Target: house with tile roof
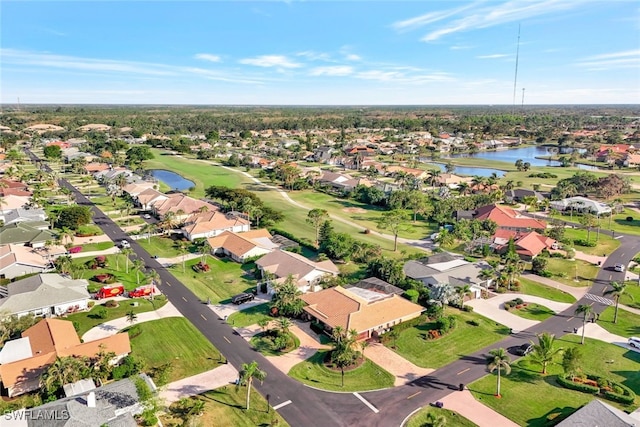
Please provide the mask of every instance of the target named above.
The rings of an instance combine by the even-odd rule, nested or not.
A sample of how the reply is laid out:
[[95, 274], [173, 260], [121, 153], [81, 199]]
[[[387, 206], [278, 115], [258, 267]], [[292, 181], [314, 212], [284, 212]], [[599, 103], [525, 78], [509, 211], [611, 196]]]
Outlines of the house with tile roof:
[[284, 282], [291, 275], [299, 288], [303, 293], [306, 292], [319, 290], [319, 283], [325, 275], [338, 276], [339, 270], [333, 262], [329, 260], [318, 262], [314, 262], [303, 256], [295, 253], [281, 250], [275, 250], [256, 260], [256, 266], [260, 269], [263, 279], [270, 283], [273, 281], [277, 283]]
[[154, 203], [162, 201], [168, 199], [167, 195], [152, 188], [149, 188], [144, 190], [138, 194], [134, 197], [134, 201], [141, 209], [146, 210], [150, 210]]
[[320, 322], [328, 333], [340, 325], [346, 331], [354, 329], [358, 332], [358, 341], [370, 338], [383, 333], [395, 325], [419, 317], [423, 311], [423, 307], [395, 294], [387, 294], [361, 288], [344, 289], [341, 285], [316, 292], [302, 295], [301, 298], [307, 305], [303, 308], [308, 318]]
[[50, 260], [67, 252], [65, 246], [53, 246], [45, 250], [42, 248], [33, 249], [32, 247], [20, 245], [8, 244], [0, 246], [0, 278], [4, 278], [11, 279], [29, 274], [50, 272], [55, 268]]
[[59, 274], [53, 273], [48, 273], [32, 276], [10, 283], [5, 287], [0, 288], [0, 312], [4, 315], [15, 315], [19, 317], [30, 314], [38, 316], [58, 316], [68, 313], [87, 309], [90, 296], [87, 290], [88, 282], [84, 279], [69, 279]]
[[227, 231], [238, 233], [247, 232], [251, 229], [249, 220], [239, 213], [235, 212], [229, 212], [225, 213], [220, 211], [214, 206], [215, 210], [209, 210], [193, 214], [186, 219], [181, 230], [184, 236], [192, 241], [198, 238], [207, 238], [217, 236]]
[[2, 202], [0, 206], [0, 213], [2, 213], [15, 209], [21, 208], [30, 203], [30, 197], [25, 195], [19, 195], [9, 194], [4, 196]]
[[0, 227], [0, 241], [3, 244], [21, 244], [30, 246], [34, 248], [44, 247], [47, 241], [53, 241], [55, 237], [54, 233], [47, 229], [48, 223], [41, 224], [39, 228], [37, 223], [23, 222], [17, 222]]
[[463, 219], [492, 220], [497, 224], [498, 228], [517, 231], [544, 230], [547, 226], [546, 222], [521, 215], [511, 208], [502, 205], [494, 204], [490, 204], [471, 211], [456, 211], [456, 219]]
[[14, 397], [40, 388], [41, 376], [58, 357], [94, 357], [102, 350], [115, 353], [115, 358], [110, 362], [115, 364], [131, 352], [131, 348], [128, 334], [120, 333], [104, 338], [89, 342], [81, 343], [72, 322], [64, 320], [47, 318], [42, 320], [22, 333], [22, 339], [28, 340], [29, 346], [10, 346], [8, 350], [20, 351], [20, 355], [5, 354], [5, 347], [0, 354], [0, 360], [13, 360], [0, 365], [0, 380], [9, 397]]
[[496, 252], [503, 253], [507, 252], [509, 240], [513, 238], [516, 251], [522, 260], [530, 261], [545, 250], [554, 250], [558, 248], [558, 242], [550, 237], [540, 234], [535, 231], [525, 232], [518, 232], [507, 230], [497, 230], [493, 237], [493, 241], [492, 246]]
[[83, 166], [83, 168], [87, 173], [94, 174], [107, 170], [111, 169], [110, 168], [109, 164], [105, 163], [97, 162], [93, 162], [87, 164]]
[[144, 191], [148, 189], [154, 189], [157, 185], [156, 183], [148, 181], [137, 179], [139, 180], [134, 180], [125, 185], [122, 189], [122, 191], [128, 194], [133, 198], [134, 198]]
[[280, 246], [276, 243], [272, 241], [273, 237], [266, 229], [259, 229], [257, 230], [252, 230], [240, 233], [236, 233], [232, 231], [226, 231], [214, 237], [208, 238], [207, 241], [211, 249], [211, 254], [228, 256], [235, 261], [242, 263], [248, 259], [267, 254]]
[[330, 187], [338, 190], [347, 191], [351, 191], [357, 186], [361, 184], [365, 185], [365, 181], [368, 182], [368, 180], [361, 178], [355, 178], [350, 175], [342, 174], [331, 172], [326, 171], [318, 178], [316, 182], [322, 185]]
[[218, 211], [218, 207], [207, 202], [193, 198], [181, 193], [172, 193], [170, 194], [166, 194], [166, 199], [158, 199], [152, 203], [150, 210], [151, 209], [157, 217], [162, 218], [168, 213], [171, 212], [175, 214], [176, 220], [181, 221], [187, 220], [190, 216], [199, 213]]

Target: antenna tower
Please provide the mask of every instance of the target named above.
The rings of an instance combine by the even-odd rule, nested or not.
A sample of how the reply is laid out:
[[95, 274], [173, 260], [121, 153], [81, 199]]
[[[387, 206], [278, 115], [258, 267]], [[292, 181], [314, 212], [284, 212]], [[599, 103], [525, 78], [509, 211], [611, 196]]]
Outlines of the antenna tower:
[[524, 100], [525, 92], [525, 88], [522, 88], [522, 95], [521, 108], [524, 113]]
[[519, 54], [520, 34], [520, 23], [518, 29], [517, 50], [516, 54], [515, 73], [514, 80], [513, 97], [513, 101], [512, 114], [515, 114], [516, 98], [517, 77], [518, 73]]

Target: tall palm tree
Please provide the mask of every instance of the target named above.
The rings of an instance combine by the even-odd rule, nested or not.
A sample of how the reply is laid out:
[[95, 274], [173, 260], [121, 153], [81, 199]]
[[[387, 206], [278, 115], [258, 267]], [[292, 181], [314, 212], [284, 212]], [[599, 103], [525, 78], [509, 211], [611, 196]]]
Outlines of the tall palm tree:
[[127, 275], [129, 271], [129, 263], [130, 259], [129, 257], [133, 252], [134, 251], [130, 248], [122, 248], [120, 252], [121, 253], [125, 256], [126, 266], [126, 271]]
[[156, 224], [152, 223], [146, 223], [141, 227], [140, 232], [147, 235], [148, 244], [149, 242], [150, 244], [150, 239], [151, 235], [155, 232], [157, 227]]
[[594, 310], [593, 309], [593, 304], [580, 304], [575, 311], [575, 314], [580, 315], [580, 313], [583, 317], [583, 326], [581, 344], [584, 344], [585, 333], [587, 320], [592, 314]]
[[139, 258], [136, 258], [132, 263], [132, 269], [135, 271], [136, 275], [136, 279], [137, 285], [140, 285], [140, 279], [139, 275], [145, 267], [145, 265], [144, 261]]
[[626, 283], [620, 283], [615, 281], [610, 284], [612, 288], [603, 293], [605, 296], [610, 295], [614, 297], [615, 302], [615, 306], [614, 323], [617, 323], [618, 311], [620, 298], [625, 295], [629, 296], [633, 301], [633, 296], [627, 292], [627, 287]]
[[461, 310], [464, 304], [464, 299], [466, 296], [471, 294], [471, 289], [469, 285], [463, 285], [465, 286], [460, 286], [456, 288], [456, 293], [459, 299], [459, 306]]
[[496, 397], [501, 397], [500, 389], [501, 383], [501, 372], [503, 369], [506, 376], [511, 372], [511, 368], [510, 364], [511, 360], [504, 348], [498, 348], [489, 351], [489, 355], [487, 358], [487, 367], [490, 372], [497, 371], [497, 386]]
[[336, 366], [340, 368], [341, 372], [342, 388], [344, 385], [344, 368], [352, 365], [358, 357], [358, 353], [354, 349], [357, 339], [358, 332], [353, 329], [347, 331], [340, 326], [336, 326], [332, 332], [332, 337], [334, 341], [333, 347], [331, 353], [331, 360]]
[[246, 409], [249, 410], [250, 404], [250, 395], [252, 383], [254, 379], [258, 380], [262, 383], [267, 376], [266, 372], [261, 370], [257, 362], [253, 361], [248, 364], [245, 363], [241, 365], [239, 384], [237, 385], [246, 385], [247, 387]]
[[126, 317], [128, 323], [133, 324], [137, 319], [137, 314], [132, 310], [131, 310], [127, 312]]
[[556, 355], [562, 352], [562, 348], [554, 348], [555, 335], [546, 332], [537, 335], [538, 343], [536, 344], [532, 342], [533, 345], [532, 360], [542, 366], [542, 374], [546, 374], [548, 364], [551, 363]]
[[183, 273], [187, 272], [186, 271], [186, 254], [188, 254], [189, 243], [181, 240], [182, 241], [178, 241], [178, 246], [181, 253], [182, 251], [182, 259]]

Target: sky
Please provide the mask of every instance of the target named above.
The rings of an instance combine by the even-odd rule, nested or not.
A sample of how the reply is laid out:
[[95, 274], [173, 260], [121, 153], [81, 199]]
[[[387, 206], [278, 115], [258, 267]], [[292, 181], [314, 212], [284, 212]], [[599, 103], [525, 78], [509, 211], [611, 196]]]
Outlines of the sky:
[[0, 6], [0, 102], [6, 104], [29, 103], [76, 104], [329, 105], [431, 105], [636, 104], [640, 103], [640, 2], [629, 0], [354, 1], [101, 1], [25, 1], [3, 0]]

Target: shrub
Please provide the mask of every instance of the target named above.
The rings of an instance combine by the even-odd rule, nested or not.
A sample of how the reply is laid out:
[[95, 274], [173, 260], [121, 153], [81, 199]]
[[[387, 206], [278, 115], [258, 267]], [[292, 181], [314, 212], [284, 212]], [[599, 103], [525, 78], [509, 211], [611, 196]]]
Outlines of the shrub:
[[104, 319], [107, 318], [108, 314], [107, 309], [104, 307], [99, 307], [94, 310], [93, 311], [92, 315], [96, 318], [100, 319]]
[[118, 306], [118, 302], [115, 300], [107, 300], [104, 305], [109, 308], [114, 308]]
[[559, 252], [555, 252], [550, 254], [550, 257], [555, 258], [565, 258], [565, 255]]
[[524, 301], [520, 298], [519, 297], [512, 300], [517, 304], [515, 305], [519, 305], [523, 304]]
[[626, 219], [627, 222], [632, 222], [634, 220], [633, 217], [629, 216], [627, 216]]
[[454, 316], [445, 316], [436, 321], [436, 326], [442, 335], [443, 334], [444, 334], [455, 328], [457, 324], [457, 318]]
[[594, 241], [588, 241], [585, 239], [577, 239], [579, 240], [575, 240], [574, 243], [579, 246], [588, 247], [595, 247], [597, 243]]
[[548, 260], [545, 258], [541, 257], [537, 257], [533, 259], [532, 264], [532, 271], [534, 274], [538, 274], [546, 269], [548, 265]]
[[480, 324], [477, 320], [473, 319], [467, 322], [467, 323], [473, 326], [479, 326]]
[[562, 376], [557, 376], [557, 382], [566, 388], [583, 392], [591, 394], [596, 394], [599, 392], [599, 388], [594, 386], [577, 382], [572, 381], [572, 380]]
[[549, 278], [553, 276], [553, 275], [550, 271], [546, 270], [542, 271], [537, 274], [542, 277]]
[[419, 295], [419, 291], [418, 291], [414, 289], [410, 289], [406, 291], [405, 290], [404, 297], [406, 298], [412, 302], [417, 303], [418, 301]]
[[464, 305], [462, 308], [463, 311], [466, 312], [473, 312], [473, 307], [468, 305]]

